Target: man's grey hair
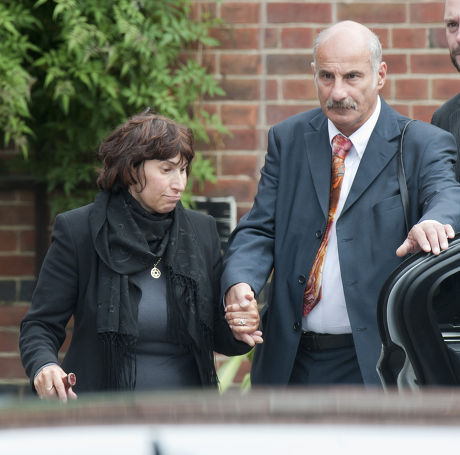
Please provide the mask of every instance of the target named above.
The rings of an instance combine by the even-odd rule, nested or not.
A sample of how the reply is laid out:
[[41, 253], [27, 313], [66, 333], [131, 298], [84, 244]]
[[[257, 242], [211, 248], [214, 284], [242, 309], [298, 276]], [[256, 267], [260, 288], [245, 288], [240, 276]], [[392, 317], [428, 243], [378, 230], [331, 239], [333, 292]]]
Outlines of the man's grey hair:
[[[382, 61], [382, 47], [380, 41], [378, 37], [375, 33], [368, 29], [369, 31], [369, 47], [372, 71], [373, 71], [374, 85], [377, 81], [377, 78], [380, 65]], [[318, 47], [326, 36], [328, 35], [330, 30], [333, 25], [322, 30], [317, 36], [314, 43], [313, 52], [313, 61], [315, 68], [315, 82], [317, 82], [316, 61], [316, 56]]]

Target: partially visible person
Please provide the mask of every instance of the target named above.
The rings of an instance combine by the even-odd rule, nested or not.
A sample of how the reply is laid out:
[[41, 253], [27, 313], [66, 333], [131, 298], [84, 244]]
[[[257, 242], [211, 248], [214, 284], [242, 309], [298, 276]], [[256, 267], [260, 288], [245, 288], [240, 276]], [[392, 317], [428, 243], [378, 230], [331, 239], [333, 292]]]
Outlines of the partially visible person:
[[[457, 304], [460, 294], [460, 281], [458, 273], [449, 277], [441, 283], [439, 292], [435, 293], [433, 306], [438, 322], [442, 323], [451, 322], [460, 323], [460, 312]], [[457, 143], [457, 160], [455, 166], [456, 181], [460, 181], [460, 92], [434, 111], [431, 123], [453, 134]], [[445, 5], [444, 19], [445, 25], [446, 37], [452, 63], [455, 68], [460, 72], [460, 0], [446, 0]]]
[[[227, 355], [244, 354], [251, 346], [235, 339], [225, 320], [219, 293], [219, 280], [221, 272], [221, 249], [215, 221], [211, 216], [184, 209], [180, 202], [194, 156], [192, 131], [188, 128], [148, 111], [133, 117], [110, 134], [101, 144], [99, 153], [102, 163], [97, 182], [100, 191], [92, 204], [56, 216], [51, 245], [42, 266], [30, 309], [21, 324], [20, 347], [22, 362], [35, 390], [41, 398], [57, 397], [63, 401], [76, 397], [76, 392], [115, 390], [150, 390], [215, 386], [217, 382], [213, 351]], [[66, 325], [73, 315], [74, 323], [71, 343], [61, 364], [57, 357], [66, 336]], [[259, 319], [255, 305], [245, 313], [243, 324], [257, 334]], [[76, 388], [66, 388], [63, 379], [71, 372], [76, 375]]]
[[252, 385], [282, 385], [381, 384], [375, 368], [382, 348], [377, 325], [377, 304], [380, 290], [387, 277], [407, 254], [422, 251], [438, 254], [448, 248], [448, 242], [460, 228], [460, 188], [453, 171], [456, 153], [456, 144], [451, 134], [425, 122], [413, 122], [407, 130], [404, 142], [404, 160], [410, 203], [409, 212], [410, 232], [407, 233], [397, 175], [399, 146], [403, 129], [408, 120], [385, 103], [379, 94], [385, 83], [387, 68], [378, 37], [363, 25], [352, 21], [343, 21], [323, 30], [315, 41], [312, 67], [321, 108], [297, 114], [272, 127], [269, 132], [267, 153], [253, 207], [240, 221], [231, 238], [224, 260], [221, 289], [226, 299], [228, 320], [232, 321], [233, 311], [241, 318], [243, 302], [249, 309], [251, 300], [260, 293], [272, 272], [271, 289], [262, 316], [263, 344], [256, 345], [251, 374]]
[[[457, 154], [456, 175], [457, 180], [460, 181], [460, 92], [453, 97], [436, 110], [432, 118], [431, 123], [453, 134], [456, 140], [458, 153]], [[460, 0], [446, 0], [445, 5], [445, 10], [444, 19], [446, 30], [446, 35], [448, 46], [450, 53], [451, 60], [455, 68], [460, 72]]]

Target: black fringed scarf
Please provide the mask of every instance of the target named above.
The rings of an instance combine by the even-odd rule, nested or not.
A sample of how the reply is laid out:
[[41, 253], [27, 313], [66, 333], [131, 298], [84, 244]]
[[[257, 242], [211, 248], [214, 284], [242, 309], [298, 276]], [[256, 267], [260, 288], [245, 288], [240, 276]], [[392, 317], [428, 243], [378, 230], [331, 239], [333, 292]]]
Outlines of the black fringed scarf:
[[194, 230], [180, 202], [169, 215], [152, 214], [144, 210], [126, 190], [116, 194], [103, 191], [97, 195], [89, 217], [92, 237], [99, 259], [97, 309], [97, 328], [98, 336], [104, 347], [104, 370], [106, 374], [106, 388], [110, 390], [134, 390], [136, 374], [135, 349], [138, 333], [137, 325], [138, 305], [141, 295], [140, 291], [130, 280], [128, 276], [152, 267], [160, 256], [166, 273], [167, 288], [168, 333], [171, 340], [186, 347], [195, 354], [203, 384], [217, 384], [217, 378], [214, 366], [213, 347], [213, 310], [214, 300], [212, 284], [209, 279], [205, 262], [195, 236]]

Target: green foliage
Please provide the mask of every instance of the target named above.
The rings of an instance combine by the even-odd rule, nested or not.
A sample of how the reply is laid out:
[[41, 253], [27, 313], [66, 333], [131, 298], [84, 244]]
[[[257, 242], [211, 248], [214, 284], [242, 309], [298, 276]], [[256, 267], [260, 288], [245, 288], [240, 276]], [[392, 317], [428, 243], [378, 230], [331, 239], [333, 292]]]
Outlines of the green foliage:
[[[219, 380], [219, 392], [223, 393], [231, 387], [236, 385], [234, 381], [237, 374], [243, 362], [247, 359], [251, 362], [253, 358], [254, 352], [254, 348], [248, 353], [243, 355], [231, 357], [226, 360], [219, 369], [217, 373]], [[247, 372], [243, 379], [239, 385], [240, 390], [243, 392], [247, 392], [251, 387], [250, 374]]]
[[[150, 106], [152, 110], [191, 127], [197, 140], [208, 141], [206, 129], [225, 130], [216, 117], [208, 115], [201, 107], [202, 97], [222, 94], [222, 90], [214, 79], [199, 62], [201, 46], [217, 44], [208, 34], [215, 21], [207, 16], [191, 20], [192, 0], [3, 0], [0, 5], [0, 125], [5, 145], [13, 145], [23, 152], [25, 168], [47, 183], [48, 189], [63, 196], [54, 200], [54, 211], [77, 206], [93, 197], [97, 147], [103, 137], [130, 116]], [[208, 161], [199, 158], [192, 168], [191, 179], [211, 179], [214, 171]]]

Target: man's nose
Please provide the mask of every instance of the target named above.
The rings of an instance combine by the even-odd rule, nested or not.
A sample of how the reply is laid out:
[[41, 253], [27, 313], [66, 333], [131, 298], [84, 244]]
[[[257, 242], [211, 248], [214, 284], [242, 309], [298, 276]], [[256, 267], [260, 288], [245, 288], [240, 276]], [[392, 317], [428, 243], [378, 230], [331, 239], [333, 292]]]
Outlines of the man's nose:
[[332, 99], [335, 101], [339, 101], [344, 99], [348, 96], [347, 94], [346, 87], [344, 83], [341, 79], [337, 78], [336, 77], [331, 93]]

